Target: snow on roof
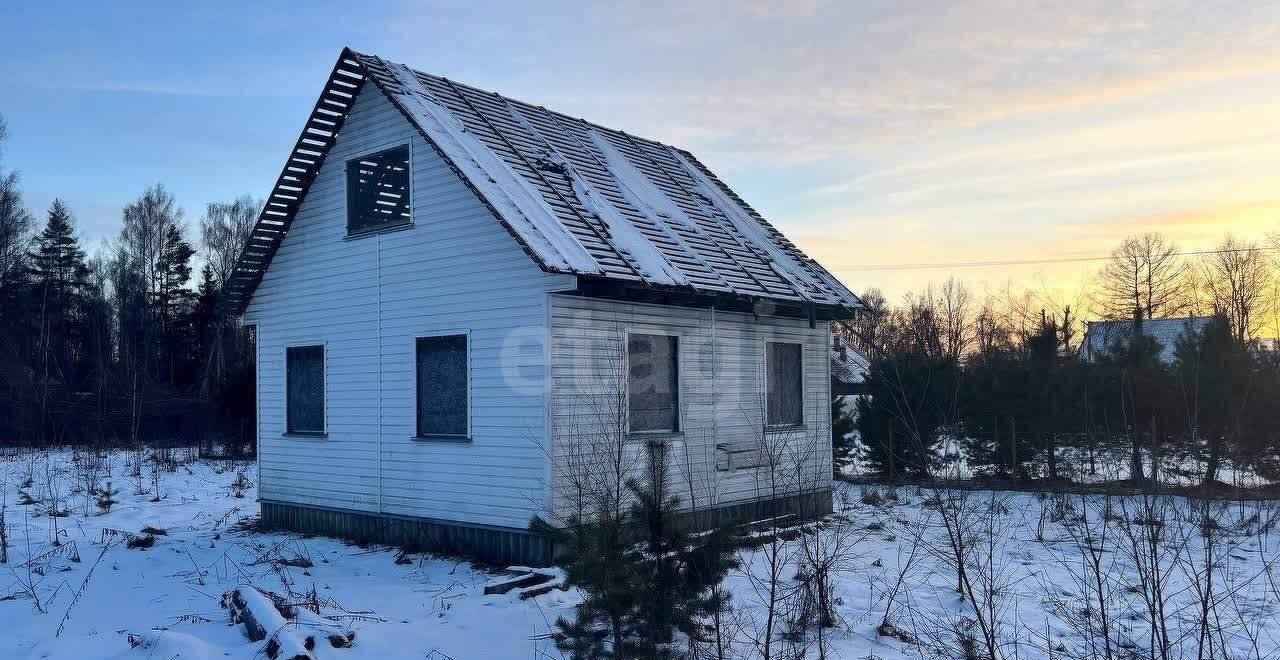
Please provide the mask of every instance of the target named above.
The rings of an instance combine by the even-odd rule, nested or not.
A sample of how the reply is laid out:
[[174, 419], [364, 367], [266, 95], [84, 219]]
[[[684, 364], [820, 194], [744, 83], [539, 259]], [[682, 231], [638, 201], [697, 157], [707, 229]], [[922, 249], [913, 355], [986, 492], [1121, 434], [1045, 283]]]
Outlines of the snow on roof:
[[866, 357], [846, 344], [838, 335], [832, 335], [831, 360], [832, 378], [839, 382], [850, 385], [860, 384], [866, 381], [869, 370], [869, 362]]
[[[1187, 335], [1188, 331], [1201, 332], [1213, 319], [1208, 316], [1191, 316], [1186, 317], [1144, 320], [1142, 324], [1144, 335], [1155, 339], [1160, 346], [1160, 359], [1165, 362], [1173, 362], [1178, 339]], [[1080, 356], [1087, 360], [1100, 356], [1109, 348], [1127, 341], [1132, 337], [1134, 321], [1130, 320], [1090, 321], [1080, 348]]]
[[534, 257], [547, 270], [736, 295], [854, 308], [862, 305], [853, 293], [784, 237], [687, 152], [424, 73], [373, 56], [349, 52], [365, 68], [369, 76], [484, 197]]
[[555, 213], [533, 183], [518, 175], [467, 129], [460, 120], [435, 99], [408, 67], [391, 63], [392, 71], [403, 87], [398, 97], [402, 106], [436, 145], [448, 154], [453, 162], [489, 202], [494, 205], [524, 242], [535, 250], [546, 264], [554, 269], [577, 273], [602, 274], [600, 267], [579, 241], [559, 222]]

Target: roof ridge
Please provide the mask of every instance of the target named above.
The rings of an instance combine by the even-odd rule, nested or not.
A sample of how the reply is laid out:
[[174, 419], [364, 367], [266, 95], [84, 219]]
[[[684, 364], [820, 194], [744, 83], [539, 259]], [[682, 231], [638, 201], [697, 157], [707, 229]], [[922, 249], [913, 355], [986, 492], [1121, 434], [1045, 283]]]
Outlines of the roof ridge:
[[[815, 305], [845, 311], [862, 307], [856, 295], [800, 249], [688, 150], [626, 132], [348, 48], [342, 53], [255, 229], [253, 243], [241, 254], [244, 274], [230, 293], [243, 311], [276, 251], [358, 96], [372, 83], [470, 189], [543, 270], [749, 299], [765, 299], [813, 314]], [[620, 161], [601, 160], [582, 139], [583, 131], [615, 146]], [[620, 175], [644, 188], [641, 201], [656, 204], [657, 219], [628, 199]], [[566, 163], [582, 165], [583, 171], [548, 162], [552, 154]], [[548, 175], [552, 170], [566, 174], [564, 181]], [[674, 223], [662, 220], [672, 212]]]
[[544, 104], [508, 96], [498, 91], [486, 89], [445, 76], [423, 71], [414, 67], [382, 58], [375, 55], [365, 55], [369, 57], [377, 57], [387, 63], [402, 66], [419, 75], [446, 81], [453, 85], [459, 86], [478, 94], [498, 96], [508, 103], [520, 104], [543, 109], [547, 112], [562, 118], [581, 123], [593, 128], [606, 131], [624, 134], [633, 139], [676, 150], [688, 155], [692, 155], [687, 149], [655, 139], [637, 135], [624, 130], [606, 126], [585, 118], [549, 108]]

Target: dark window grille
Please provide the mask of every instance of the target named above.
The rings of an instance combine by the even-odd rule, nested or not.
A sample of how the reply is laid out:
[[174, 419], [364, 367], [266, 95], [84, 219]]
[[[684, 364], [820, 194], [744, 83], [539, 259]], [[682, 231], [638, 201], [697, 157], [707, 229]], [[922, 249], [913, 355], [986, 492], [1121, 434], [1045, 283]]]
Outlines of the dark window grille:
[[676, 336], [633, 334], [628, 337], [628, 409], [630, 430], [635, 432], [656, 431], [679, 431], [678, 362], [678, 345]]
[[797, 426], [803, 423], [802, 346], [796, 343], [780, 343], [768, 342], [767, 347], [767, 371], [766, 375], [767, 391], [767, 425], [772, 426]]
[[419, 437], [438, 436], [455, 436], [464, 437], [468, 435], [468, 348], [466, 335], [449, 335], [417, 338], [416, 351], [417, 375], [417, 433]]
[[405, 225], [410, 222], [410, 152], [408, 144], [374, 154], [347, 161], [347, 192], [348, 234], [354, 234], [377, 229]]
[[312, 346], [290, 347], [286, 349], [287, 411], [287, 431], [291, 433], [324, 433], [325, 388], [324, 383], [324, 346]]

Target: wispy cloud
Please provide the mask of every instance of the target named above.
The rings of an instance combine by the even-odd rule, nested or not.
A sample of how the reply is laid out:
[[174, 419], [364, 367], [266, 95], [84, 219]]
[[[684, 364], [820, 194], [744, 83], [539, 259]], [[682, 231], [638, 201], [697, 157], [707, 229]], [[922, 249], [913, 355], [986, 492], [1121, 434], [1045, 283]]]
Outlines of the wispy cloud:
[[[960, 3], [891, 0], [775, 2], [513, 3], [497, 6], [443, 1], [402, 3], [354, 13], [336, 3], [283, 8], [230, 2], [198, 7], [193, 13], [153, 12], [144, 20], [111, 6], [85, 3], [71, 27], [33, 10], [0, 9], [0, 24], [16, 25], [11, 47], [25, 53], [0, 72], [0, 83], [25, 87], [36, 120], [54, 94], [137, 96], [137, 114], [248, 98], [235, 121], [255, 123], [205, 136], [227, 113], [192, 120], [186, 143], [167, 132], [128, 134], [140, 153], [200, 148], [201, 162], [155, 173], [152, 161], [117, 165], [116, 178], [145, 183], [164, 177], [215, 200], [244, 190], [225, 190], [228, 172], [269, 185], [280, 159], [261, 156], [271, 142], [261, 131], [279, 132], [281, 158], [301, 115], [340, 47], [348, 44], [486, 88], [693, 149], [802, 244], [833, 265], [1093, 253], [1129, 232], [1158, 228], [1186, 241], [1208, 241], [1228, 228], [1265, 226], [1272, 211], [1280, 157], [1280, 4], [1189, 0], [1149, 3], [1094, 0], [1033, 6], [996, 0]], [[93, 179], [102, 162], [121, 160], [109, 130], [66, 143], [99, 152], [63, 154], [85, 169], [71, 172], [47, 159], [41, 140], [13, 142], [33, 188], [54, 191], [69, 178]], [[858, 274], [856, 285], [912, 286], [941, 272]], [[1079, 268], [983, 270], [981, 277], [1079, 277]], [[118, 116], [100, 118], [106, 127], [124, 124]], [[173, 103], [153, 103], [153, 96], [182, 97]], [[173, 116], [163, 124], [187, 127]]]

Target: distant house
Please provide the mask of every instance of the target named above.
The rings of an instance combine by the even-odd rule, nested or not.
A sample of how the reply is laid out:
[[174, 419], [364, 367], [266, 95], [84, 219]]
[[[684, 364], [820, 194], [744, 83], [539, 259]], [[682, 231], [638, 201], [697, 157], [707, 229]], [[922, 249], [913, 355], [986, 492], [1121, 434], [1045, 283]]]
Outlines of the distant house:
[[847, 344], [839, 335], [832, 334], [831, 360], [832, 392], [837, 395], [857, 395], [867, 393], [866, 379], [870, 368], [867, 358]]
[[[1143, 334], [1156, 340], [1160, 348], [1160, 359], [1166, 363], [1173, 363], [1178, 340], [1192, 332], [1201, 332], [1213, 319], [1209, 316], [1191, 316], [1177, 318], [1147, 319], [1142, 322]], [[1095, 321], [1086, 323], [1086, 332], [1079, 350], [1080, 358], [1086, 361], [1092, 361], [1099, 358], [1116, 345], [1127, 343], [1134, 334], [1134, 320], [1118, 320], [1116, 321]]]
[[[628, 465], [639, 465], [647, 447], [660, 446], [680, 460], [683, 483], [696, 484], [697, 496], [681, 492], [686, 505], [718, 510], [729, 519], [761, 516], [805, 502], [830, 510], [830, 320], [849, 318], [861, 304], [854, 294], [784, 237], [690, 153], [347, 49], [342, 52], [278, 180], [227, 289], [227, 299], [257, 331], [259, 493], [264, 523], [299, 530], [434, 547], [505, 561], [547, 562], [551, 550], [546, 540], [528, 531], [530, 519], [567, 506], [565, 466], [581, 462], [576, 452], [610, 436], [600, 411], [622, 412]], [[809, 448], [799, 483], [774, 494], [764, 479], [760, 446], [765, 440]]]

